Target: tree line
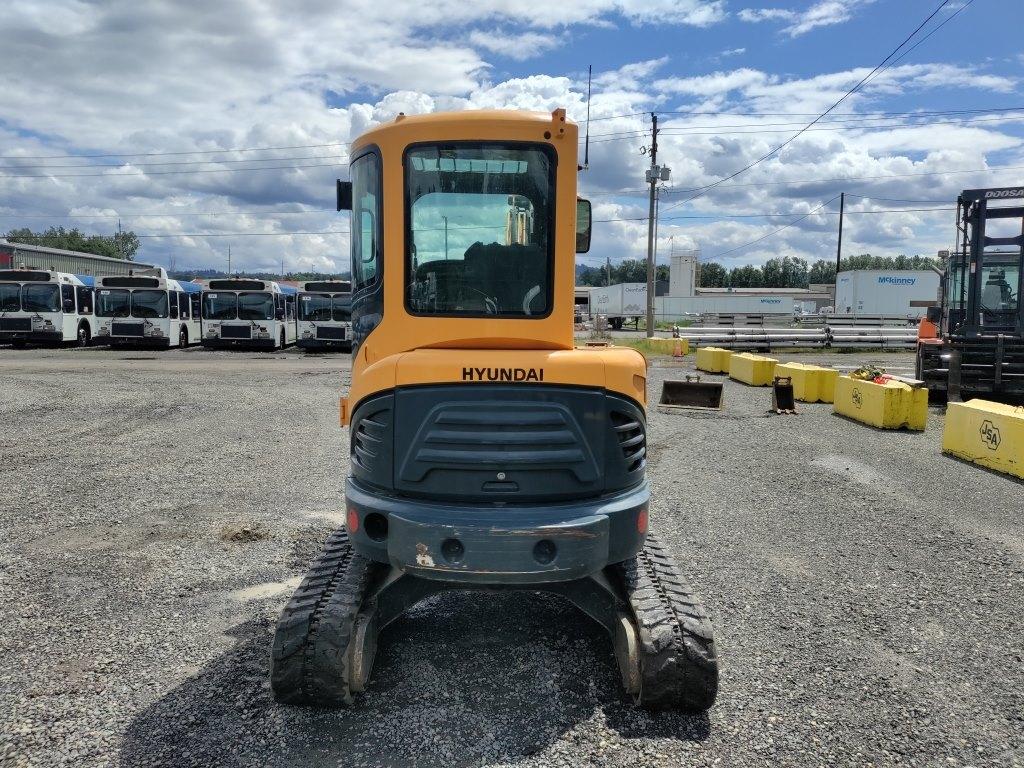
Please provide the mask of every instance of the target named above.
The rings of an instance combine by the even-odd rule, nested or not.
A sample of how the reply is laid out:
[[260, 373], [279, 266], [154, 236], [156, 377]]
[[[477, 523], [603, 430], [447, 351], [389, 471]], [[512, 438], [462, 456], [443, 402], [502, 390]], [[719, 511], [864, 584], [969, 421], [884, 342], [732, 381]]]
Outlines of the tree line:
[[4, 237], [8, 242], [54, 248], [128, 260], [133, 260], [140, 245], [139, 237], [132, 231], [122, 231], [107, 235], [88, 235], [75, 228], [52, 227], [37, 234], [27, 227], [9, 230]]
[[[768, 288], [807, 288], [811, 284], [834, 284], [836, 279], [836, 263], [830, 260], [818, 260], [810, 264], [803, 258], [785, 256], [767, 260], [762, 266], [746, 265], [728, 268], [717, 262], [703, 262], [699, 264], [698, 287]], [[646, 261], [630, 259], [611, 266], [610, 275], [607, 267], [577, 266], [577, 285], [590, 286], [630, 282], [646, 282]], [[935, 257], [901, 255], [894, 257], [886, 257], [861, 254], [841, 259], [841, 271], [880, 269], [916, 269], [941, 268], [941, 262]], [[669, 268], [659, 264], [656, 276], [658, 280], [668, 280]]]

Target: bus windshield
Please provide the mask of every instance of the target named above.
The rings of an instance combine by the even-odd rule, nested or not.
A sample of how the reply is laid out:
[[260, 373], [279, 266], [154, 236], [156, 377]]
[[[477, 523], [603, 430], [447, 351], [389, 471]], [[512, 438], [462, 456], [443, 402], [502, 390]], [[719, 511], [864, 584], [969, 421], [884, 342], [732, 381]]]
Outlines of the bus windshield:
[[20, 298], [21, 286], [16, 283], [0, 283], [0, 312], [10, 312], [19, 311], [21, 307]]
[[236, 319], [237, 315], [237, 305], [236, 294], [232, 293], [203, 293], [203, 319], [222, 320]]
[[303, 321], [327, 321], [331, 320], [331, 299], [329, 295], [321, 294], [303, 294], [300, 298], [300, 311], [299, 319]]
[[165, 318], [169, 316], [169, 305], [167, 292], [159, 290], [134, 290], [131, 296], [131, 313], [134, 318]]
[[47, 284], [45, 285], [26, 285], [22, 292], [22, 302], [23, 310], [27, 312], [59, 312], [61, 308], [60, 301], [60, 291], [58, 285]]
[[259, 293], [238, 293], [238, 318], [246, 320], [273, 320], [275, 316], [273, 294], [261, 292]]
[[351, 319], [351, 295], [339, 295], [333, 297], [333, 321], [349, 322]]
[[128, 290], [116, 289], [111, 290], [105, 289], [97, 292], [96, 307], [96, 315], [100, 317], [107, 317], [120, 318], [129, 316], [129, 294]]

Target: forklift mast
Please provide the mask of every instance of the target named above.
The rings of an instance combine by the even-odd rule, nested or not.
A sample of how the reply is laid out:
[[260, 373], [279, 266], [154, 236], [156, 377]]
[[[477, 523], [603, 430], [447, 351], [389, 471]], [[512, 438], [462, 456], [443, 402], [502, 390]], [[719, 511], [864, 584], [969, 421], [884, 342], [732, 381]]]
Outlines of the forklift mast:
[[[957, 248], [951, 255], [947, 271], [943, 302], [944, 315], [943, 335], [953, 338], [970, 338], [995, 335], [1024, 336], [1024, 307], [1020, 300], [1024, 275], [1024, 187], [964, 190], [957, 200]], [[990, 222], [1003, 219], [1018, 220], [1014, 235], [994, 236], [988, 233]], [[1004, 200], [1017, 200], [1018, 206], [992, 206]]]

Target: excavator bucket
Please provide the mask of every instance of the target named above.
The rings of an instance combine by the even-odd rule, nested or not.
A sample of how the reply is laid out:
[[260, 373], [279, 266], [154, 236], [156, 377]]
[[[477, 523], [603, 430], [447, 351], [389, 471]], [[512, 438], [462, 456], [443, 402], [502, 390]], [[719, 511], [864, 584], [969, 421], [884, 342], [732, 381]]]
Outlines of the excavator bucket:
[[722, 405], [723, 391], [723, 386], [721, 382], [702, 382], [700, 376], [688, 376], [683, 381], [677, 380], [664, 380], [660, 402], [657, 408], [660, 412], [670, 413], [685, 410], [699, 409], [706, 410], [720, 410]]
[[773, 380], [771, 411], [777, 414], [797, 414], [794, 391], [791, 377], [780, 377], [776, 376]]

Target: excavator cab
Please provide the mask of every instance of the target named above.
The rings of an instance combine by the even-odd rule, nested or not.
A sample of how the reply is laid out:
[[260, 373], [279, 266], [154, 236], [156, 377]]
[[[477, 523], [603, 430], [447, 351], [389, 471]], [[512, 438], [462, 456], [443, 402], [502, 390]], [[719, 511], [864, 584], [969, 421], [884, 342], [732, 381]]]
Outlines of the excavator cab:
[[324, 705], [346, 704], [367, 685], [378, 633], [416, 601], [443, 589], [526, 589], [558, 592], [607, 629], [613, 638], [625, 688], [640, 706], [703, 709], [713, 704], [717, 688], [717, 665], [709, 620], [672, 561], [648, 534], [649, 489], [646, 471], [646, 364], [638, 351], [613, 347], [575, 349], [573, 332], [575, 253], [590, 247], [590, 204], [577, 198], [577, 127], [558, 109], [552, 113], [469, 112], [397, 118], [362, 135], [351, 146], [350, 183], [338, 182], [339, 209], [351, 209], [352, 309], [352, 384], [339, 409], [349, 437], [349, 473], [345, 485], [346, 527], [333, 535], [281, 616], [274, 643], [272, 681], [276, 697], [285, 702]]

